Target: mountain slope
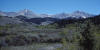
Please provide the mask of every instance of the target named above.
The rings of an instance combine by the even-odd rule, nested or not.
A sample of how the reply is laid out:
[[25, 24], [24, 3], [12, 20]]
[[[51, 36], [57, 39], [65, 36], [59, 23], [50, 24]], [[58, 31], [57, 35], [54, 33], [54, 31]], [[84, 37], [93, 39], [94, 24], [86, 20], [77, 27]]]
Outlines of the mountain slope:
[[95, 16], [87, 18], [83, 18], [79, 19], [75, 18], [66, 19], [62, 19], [58, 21], [56, 21], [55, 20], [54, 25], [55, 23], [59, 25], [60, 28], [61, 26], [61, 28], [66, 26], [68, 24], [80, 23], [84, 23], [84, 22], [88, 21], [94, 24], [95, 25], [99, 25], [100, 23], [100, 15], [96, 15], [98, 16]]
[[13, 24], [18, 24], [23, 23], [23, 22], [15, 18], [13, 18], [5, 16], [0, 16], [0, 25]]
[[21, 19], [19, 20], [31, 23], [41, 24], [43, 22], [52, 21], [49, 23], [55, 22], [53, 21], [58, 21], [59, 19], [47, 17], [41, 18], [36, 17], [38, 18], [30, 18], [30, 19], [25, 16], [19, 15], [21, 16], [17, 16], [14, 18]]

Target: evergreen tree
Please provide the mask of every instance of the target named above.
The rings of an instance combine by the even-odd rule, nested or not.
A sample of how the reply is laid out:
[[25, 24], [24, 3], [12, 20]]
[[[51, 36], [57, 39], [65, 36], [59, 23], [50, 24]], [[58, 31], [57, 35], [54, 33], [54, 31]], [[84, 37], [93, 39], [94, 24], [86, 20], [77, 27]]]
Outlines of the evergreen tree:
[[86, 22], [86, 26], [85, 26], [83, 31], [81, 32], [82, 38], [80, 41], [80, 44], [83, 48], [83, 50], [93, 50], [94, 44], [94, 38], [93, 33], [89, 30], [91, 29], [91, 25], [90, 22]]

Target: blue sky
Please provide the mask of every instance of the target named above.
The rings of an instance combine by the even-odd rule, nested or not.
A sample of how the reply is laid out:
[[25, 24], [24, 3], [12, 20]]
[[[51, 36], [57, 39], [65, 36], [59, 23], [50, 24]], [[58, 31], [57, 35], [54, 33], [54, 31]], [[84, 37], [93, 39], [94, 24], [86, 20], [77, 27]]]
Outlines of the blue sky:
[[71, 13], [78, 10], [93, 14], [100, 14], [100, 0], [0, 0], [0, 10], [9, 12], [12, 11], [17, 11], [21, 10], [26, 9], [32, 10], [33, 12], [43, 14], [41, 13], [53, 14], [65, 12], [67, 13]]

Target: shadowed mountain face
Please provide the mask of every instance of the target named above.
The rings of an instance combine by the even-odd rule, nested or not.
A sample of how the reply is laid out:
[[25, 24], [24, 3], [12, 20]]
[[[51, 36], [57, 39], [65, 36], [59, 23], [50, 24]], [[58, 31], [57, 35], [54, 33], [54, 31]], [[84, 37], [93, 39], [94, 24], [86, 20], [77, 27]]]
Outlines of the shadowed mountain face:
[[[57, 21], [60, 19], [54, 18], [47, 17], [41, 18], [30, 18], [30, 19], [24, 16], [16, 16], [15, 18], [19, 19], [26, 22], [34, 23], [38, 24], [42, 24], [42, 22], [50, 23], [54, 23], [52, 22]], [[50, 22], [48, 22], [48, 21], [49, 21]], [[44, 23], [44, 25], [45, 25], [45, 24]]]

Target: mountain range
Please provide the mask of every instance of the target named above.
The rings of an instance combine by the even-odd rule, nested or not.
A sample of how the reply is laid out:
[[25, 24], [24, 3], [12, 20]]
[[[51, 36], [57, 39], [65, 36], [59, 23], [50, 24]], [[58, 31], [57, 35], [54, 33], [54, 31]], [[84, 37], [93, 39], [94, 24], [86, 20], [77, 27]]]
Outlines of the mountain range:
[[72, 13], [67, 14], [69, 13], [62, 13], [50, 15], [46, 14], [37, 14], [31, 11], [32, 10], [25, 9], [23, 10], [16, 12], [6, 12], [0, 11], [0, 15], [3, 16], [7, 16], [12, 17], [19, 16], [20, 15], [25, 16], [30, 19], [31, 18], [46, 18], [44, 17], [56, 18], [61, 19], [68, 18], [72, 17], [70, 18], [87, 18], [95, 15], [87, 13], [86, 13], [82, 11], [76, 11]]
[[[32, 10], [25, 9], [17, 12], [6, 12], [0, 11], [0, 16], [2, 16], [0, 19], [0, 24], [3, 25], [8, 24], [12, 24], [16, 23], [14, 24], [19, 23], [29, 23], [37, 25], [37, 24], [40, 25], [46, 25], [51, 24], [57, 22], [55, 23], [59, 23], [61, 20], [65, 19], [64, 20], [70, 21], [80, 19], [84, 19], [89, 18], [95, 16], [95, 15], [83, 12], [84, 11], [76, 11], [72, 13], [62, 13], [50, 15], [46, 14], [37, 14], [31, 11]], [[3, 21], [3, 22], [2, 23], [2, 21]], [[62, 21], [62, 23], [63, 23], [63, 22]]]

